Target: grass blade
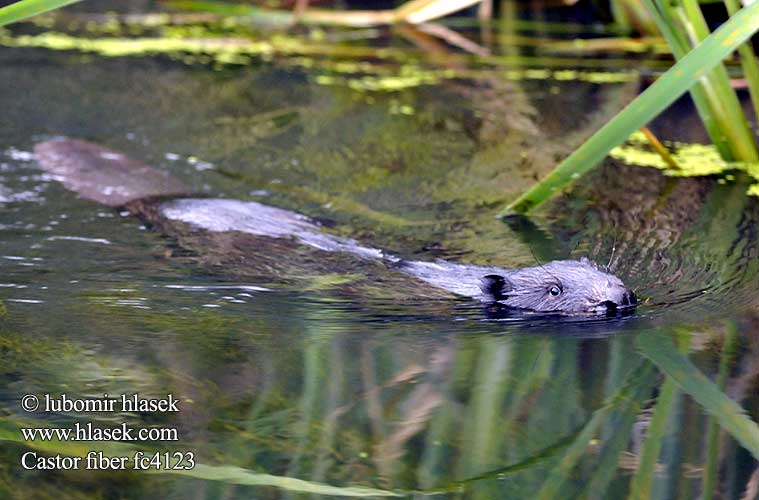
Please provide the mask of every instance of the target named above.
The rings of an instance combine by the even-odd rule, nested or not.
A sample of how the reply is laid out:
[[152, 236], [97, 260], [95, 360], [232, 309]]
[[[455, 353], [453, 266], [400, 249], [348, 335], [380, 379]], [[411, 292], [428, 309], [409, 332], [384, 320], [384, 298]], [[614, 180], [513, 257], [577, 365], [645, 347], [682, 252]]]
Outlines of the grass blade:
[[652, 497], [652, 486], [658, 458], [660, 453], [666, 431], [666, 425], [671, 415], [678, 392], [675, 382], [668, 376], [660, 389], [655, 409], [642, 450], [638, 467], [631, 483], [628, 500], [644, 500]]
[[[703, 477], [703, 493], [702, 500], [712, 500], [718, 484], [719, 454], [720, 442], [720, 432], [719, 423], [715, 417], [712, 416], [708, 419], [706, 441], [707, 445], [706, 460]], [[733, 362], [737, 346], [738, 336], [736, 324], [731, 322], [727, 327], [720, 358], [719, 369], [717, 380], [717, 386], [723, 391], [727, 383], [728, 373]]]
[[288, 491], [325, 495], [333, 497], [396, 497], [405, 496], [401, 492], [358, 486], [339, 487], [323, 483], [308, 481], [290, 477], [258, 473], [247, 469], [233, 466], [218, 466], [199, 464], [190, 470], [177, 470], [167, 469], [150, 473], [180, 475], [200, 479], [225, 482], [232, 484], [255, 486], [266, 486], [279, 488]]
[[468, 487], [479, 482], [496, 479], [501, 479], [509, 475], [525, 471], [538, 466], [545, 465], [550, 460], [563, 451], [577, 439], [578, 434], [571, 434], [562, 438], [556, 442], [536, 452], [529, 457], [519, 462], [483, 473], [476, 476], [462, 480], [453, 481], [437, 487], [417, 490], [412, 492], [423, 495], [435, 495], [447, 493], [460, 493], [466, 491]]
[[[757, 63], [756, 56], [751, 43], [747, 43], [740, 46], [738, 50], [739, 51], [741, 63], [750, 93], [753, 108], [755, 116], [755, 120], [759, 120], [759, 63]], [[740, 6], [737, 0], [723, 0], [726, 8], [730, 16], [734, 15], [739, 10]]]
[[[714, 112], [714, 116], [732, 154], [727, 160], [749, 161], [754, 162], [759, 160], [755, 142], [737, 95], [733, 89], [726, 69], [723, 64], [719, 64], [701, 79], [704, 90]], [[697, 0], [677, 0], [682, 4], [673, 8], [676, 14], [694, 46], [706, 38], [710, 33], [709, 28]]]
[[0, 27], [18, 21], [80, 1], [81, 0], [23, 0], [1, 8], [0, 9]]
[[[670, 5], [661, 3], [656, 4], [653, 0], [643, 0], [646, 8], [654, 14], [654, 18], [660, 31], [664, 36], [676, 60], [680, 60], [692, 48], [681, 31], [676, 28], [676, 23]], [[702, 122], [711, 140], [720, 153], [721, 157], [727, 160], [732, 160], [732, 153], [720, 129], [713, 109], [707, 98], [707, 94], [701, 83], [697, 83], [690, 90], [690, 94]]]
[[747, 450], [759, 460], [759, 425], [748, 417], [740, 406], [723, 392], [684, 356], [678, 352], [669, 336], [657, 331], [642, 335], [637, 338], [636, 344], [641, 353], [648, 358], [677, 383], [680, 388], [702, 406], [704, 410], [717, 419], [723, 429], [731, 435]]
[[609, 397], [603, 406], [595, 411], [583, 429], [569, 447], [552, 472], [547, 478], [537, 496], [538, 500], [549, 500], [562, 497], [561, 492], [571, 473], [586, 452], [590, 442], [596, 436], [603, 425], [608, 419], [619, 412], [625, 412], [641, 404], [643, 400], [647, 398], [652, 388], [655, 372], [650, 364], [645, 363], [629, 372], [624, 383], [616, 393]]
[[[637, 469], [631, 481], [630, 490], [628, 500], [644, 500], [652, 497], [652, 490], [657, 463], [667, 430], [667, 424], [675, 407], [675, 403], [680, 393], [676, 383], [670, 376], [666, 378], [659, 391], [655, 407], [646, 435]], [[686, 351], [690, 341], [690, 336], [683, 335], [679, 344], [680, 351]]]
[[749, 39], [759, 28], [759, 1], [743, 8], [679, 61], [615, 117], [568, 157], [544, 179], [508, 206], [499, 216], [506, 216], [515, 213], [527, 213], [597, 165], [608, 154], [611, 149], [625, 141], [627, 137], [650, 121], [684, 93], [739, 46]]
[[481, 0], [411, 0], [395, 9], [395, 19], [398, 21], [405, 21], [413, 24], [427, 22], [445, 16], [449, 14], [469, 7], [478, 3]]
[[492, 338], [486, 340], [478, 359], [475, 382], [478, 389], [475, 393], [468, 408], [461, 454], [462, 458], [459, 464], [461, 475], [465, 476], [481, 473], [485, 468], [492, 467], [497, 455], [499, 440], [494, 438], [502, 427], [501, 418], [503, 403], [511, 384], [510, 371], [512, 367], [513, 347], [510, 342], [503, 342], [499, 339]]

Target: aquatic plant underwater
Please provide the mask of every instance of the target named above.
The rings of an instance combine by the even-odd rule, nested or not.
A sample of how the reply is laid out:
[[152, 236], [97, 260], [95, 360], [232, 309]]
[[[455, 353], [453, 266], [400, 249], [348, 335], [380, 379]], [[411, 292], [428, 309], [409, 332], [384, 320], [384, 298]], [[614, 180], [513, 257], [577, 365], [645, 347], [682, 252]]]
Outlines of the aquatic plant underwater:
[[[0, 44], [10, 49], [55, 49], [113, 58], [159, 54], [194, 66], [227, 68], [275, 59], [278, 65], [259, 84], [244, 80], [219, 90], [217, 108], [234, 109], [240, 96], [287, 88], [289, 97], [312, 87], [277, 80], [277, 71], [304, 71], [323, 91], [313, 91], [316, 109], [295, 98], [259, 113], [222, 115], [185, 145], [226, 161], [177, 154], [157, 159], [219, 174], [216, 192], [269, 197], [284, 205], [292, 195], [316, 215], [328, 214], [357, 233], [407, 251], [421, 241], [439, 242], [416, 252], [453, 259], [476, 247], [478, 258], [494, 259], [521, 244], [545, 261], [568, 243], [633, 276], [647, 300], [640, 315], [622, 323], [583, 323], [577, 328], [525, 321], [482, 322], [480, 312], [424, 302], [401, 308], [359, 277], [366, 270], [297, 276], [281, 295], [233, 287], [218, 302], [248, 301], [244, 314], [164, 295], [183, 270], [159, 268], [156, 282], [120, 262], [112, 274], [129, 276], [134, 286], [102, 277], [107, 286], [81, 289], [80, 300], [62, 307], [64, 318], [84, 318], [81, 333], [68, 334], [34, 316], [5, 317], [0, 338], [4, 382], [0, 437], [5, 443], [0, 489], [7, 497], [84, 495], [64, 473], [18, 475], [18, 456], [25, 451], [81, 457], [95, 449], [113, 457], [180, 449], [174, 445], [25, 440], [21, 428], [69, 426], [80, 417], [62, 414], [43, 420], [16, 410], [19, 394], [73, 392], [87, 395], [176, 391], [195, 401], [176, 423], [187, 437], [180, 445], [201, 451], [194, 469], [107, 473], [88, 484], [101, 496], [157, 492], [176, 499], [298, 496], [491, 498], [534, 494], [541, 498], [751, 498], [759, 490], [756, 337], [756, 200], [759, 171], [755, 135], [731, 85], [741, 73], [752, 98], [759, 96], [751, 37], [759, 28], [759, 3], [725, 6], [731, 16], [710, 34], [697, 2], [612, 2], [609, 9], [617, 27], [663, 37], [664, 42], [617, 38], [602, 41], [675, 56], [675, 64], [654, 62], [650, 84], [638, 96], [639, 76], [628, 73], [629, 60], [588, 63], [593, 47], [568, 70], [561, 51], [583, 50], [580, 42], [519, 40], [549, 48], [550, 57], [490, 52], [435, 19], [478, 2], [414, 1], [371, 14], [296, 3], [271, 10], [221, 2], [169, 2], [174, 14], [128, 15], [46, 14], [28, 29], [2, 33]], [[508, 87], [504, 106], [496, 74], [507, 82], [617, 81], [621, 87], [594, 93], [599, 116], [567, 131], [568, 145], [553, 140], [522, 146], [537, 137], [524, 93]], [[712, 145], [658, 140], [648, 123], [688, 91]], [[425, 54], [395, 48], [343, 42], [391, 24]], [[0, 24], [5, 25], [74, 2], [25, 0], [0, 10]], [[537, 223], [534, 235], [522, 227], [515, 238], [493, 236], [503, 224], [493, 218], [499, 211], [511, 225], [531, 225], [514, 214], [530, 214]], [[294, 152], [254, 168], [239, 164], [249, 149]], [[171, 89], [184, 96], [160, 116], [196, 124], [179, 103], [193, 102], [195, 89]], [[456, 162], [473, 153], [453, 138], [469, 134], [486, 147], [474, 151], [476, 162], [457, 171]], [[467, 114], [446, 108], [453, 94], [477, 105], [478, 129]], [[361, 133], [361, 147], [347, 150], [339, 139], [319, 149], [314, 142]], [[7, 150], [3, 161], [22, 164], [22, 183], [35, 172], [19, 152]], [[527, 167], [506, 173], [505, 181], [494, 173], [504, 155]], [[140, 246], [191, 258], [161, 240], [143, 240]], [[162, 154], [181, 143], [181, 133], [166, 140], [148, 132]], [[298, 133], [305, 137], [297, 147], [277, 149], [280, 136]], [[251, 26], [276, 25], [270, 37], [250, 36]], [[166, 422], [131, 413], [123, 418], [147, 426]], [[49, 120], [98, 135], [74, 119]], [[201, 278], [186, 289], [219, 292]], [[380, 156], [390, 167], [357, 168]], [[215, 80], [197, 87], [208, 93], [222, 86]], [[517, 29], [490, 35], [515, 41]], [[91, 418], [105, 427], [114, 423], [107, 414]], [[607, 156], [621, 164], [593, 170]], [[508, 116], [508, 135], [494, 115]], [[432, 89], [418, 100], [403, 93]], [[106, 94], [101, 101], [119, 107], [118, 99]], [[489, 219], [466, 227], [461, 218]], [[494, 22], [482, 7], [483, 27]], [[148, 274], [156, 264], [139, 259]], [[596, 241], [581, 240], [589, 234], [603, 235]], [[436, 96], [441, 81], [451, 86]], [[95, 211], [86, 205], [65, 210]], [[204, 262], [213, 273], [213, 255]]]

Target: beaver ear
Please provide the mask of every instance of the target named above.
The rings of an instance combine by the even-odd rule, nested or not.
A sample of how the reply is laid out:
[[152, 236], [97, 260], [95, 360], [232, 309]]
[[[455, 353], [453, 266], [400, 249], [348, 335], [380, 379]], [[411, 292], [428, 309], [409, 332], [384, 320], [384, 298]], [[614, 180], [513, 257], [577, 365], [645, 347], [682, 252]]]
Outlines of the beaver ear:
[[496, 301], [504, 300], [508, 298], [508, 292], [513, 291], [513, 286], [507, 279], [500, 275], [491, 274], [484, 276], [481, 280], [480, 288], [485, 295]]
[[588, 257], [584, 256], [583, 255], [580, 259], [580, 263], [587, 265], [595, 269], [599, 268], [598, 264], [594, 261], [590, 260]]

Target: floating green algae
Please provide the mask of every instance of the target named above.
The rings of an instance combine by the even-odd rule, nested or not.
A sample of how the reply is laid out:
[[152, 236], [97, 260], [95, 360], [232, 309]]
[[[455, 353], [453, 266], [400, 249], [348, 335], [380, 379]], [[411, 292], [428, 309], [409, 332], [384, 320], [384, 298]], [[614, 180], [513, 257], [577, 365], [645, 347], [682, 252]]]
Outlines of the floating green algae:
[[45, 48], [55, 50], [77, 50], [87, 52], [93, 52], [106, 57], [119, 57], [139, 55], [167, 53], [212, 53], [219, 56], [242, 55], [259, 55], [271, 52], [275, 49], [270, 42], [241, 41], [229, 39], [221, 39], [145, 38], [85, 38], [72, 36], [62, 33], [48, 32], [37, 35], [4, 36], [0, 38], [0, 44], [10, 47], [26, 48]]
[[129, 24], [111, 15], [76, 17], [47, 15], [34, 25], [46, 31], [35, 34], [14, 34], [10, 31], [0, 31], [0, 46], [19, 48], [39, 48], [61, 51], [77, 51], [96, 54], [105, 57], [132, 57], [164, 55], [185, 64], [201, 64], [219, 68], [232, 65], [245, 66], [255, 62], [276, 60], [276, 64], [287, 67], [308, 69], [313, 82], [320, 85], [344, 86], [359, 92], [394, 92], [460, 78], [475, 79], [491, 77], [495, 74], [509, 81], [535, 80], [580, 81], [602, 84], [623, 83], [638, 80], [639, 72], [622, 66], [622, 60], [594, 60], [536, 55], [489, 55], [482, 57], [454, 51], [446, 54], [444, 65], [419, 48], [405, 47], [376, 47], [366, 41], [378, 35], [369, 33], [311, 31], [307, 34], [252, 32], [250, 28], [235, 23], [203, 24], [201, 19], [195, 24], [181, 18], [179, 24], [170, 24], [177, 19], [167, 16], [156, 16], [140, 19], [141, 24]]
[[755, 182], [749, 186], [747, 193], [751, 195], [759, 196], [759, 163], [745, 162], [728, 162], [722, 159], [715, 146], [694, 143], [668, 142], [664, 143], [670, 148], [671, 156], [679, 167], [673, 169], [649, 144], [643, 133], [638, 131], [631, 135], [626, 144], [614, 148], [610, 153], [611, 157], [627, 164], [661, 169], [667, 176], [688, 177], [718, 175], [725, 175], [726, 180], [731, 180], [729, 173], [735, 171], [741, 171], [747, 173]]

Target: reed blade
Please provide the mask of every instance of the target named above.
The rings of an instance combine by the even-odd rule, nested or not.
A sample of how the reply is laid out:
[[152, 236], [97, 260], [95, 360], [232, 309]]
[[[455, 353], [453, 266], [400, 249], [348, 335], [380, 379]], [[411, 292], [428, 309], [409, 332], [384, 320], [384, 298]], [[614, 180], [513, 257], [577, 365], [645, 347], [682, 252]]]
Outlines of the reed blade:
[[605, 158], [609, 151], [623, 142], [635, 131], [645, 125], [665, 109], [755, 33], [759, 30], [759, 1], [743, 8], [686, 55], [616, 116], [567, 158], [545, 178], [510, 204], [498, 215], [503, 217], [519, 213], [526, 213], [543, 203], [589, 171]]

